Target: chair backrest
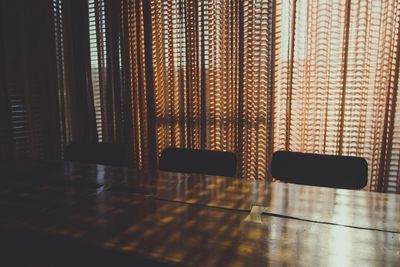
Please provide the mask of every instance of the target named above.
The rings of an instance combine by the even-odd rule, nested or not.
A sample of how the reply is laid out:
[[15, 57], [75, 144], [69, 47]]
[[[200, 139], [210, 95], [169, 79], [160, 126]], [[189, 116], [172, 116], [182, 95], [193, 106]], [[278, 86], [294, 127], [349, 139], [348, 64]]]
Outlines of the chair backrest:
[[165, 171], [189, 173], [195, 173], [212, 175], [236, 177], [237, 163], [237, 157], [235, 153], [218, 151], [204, 150], [180, 148], [167, 148], [162, 151], [159, 163], [159, 169]]
[[92, 144], [74, 143], [70, 143], [65, 147], [64, 154], [64, 160], [69, 161], [74, 161], [86, 163], [102, 164], [106, 165], [127, 167], [131, 166], [129, 154], [129, 150], [128, 146], [121, 144], [97, 143]]
[[285, 182], [309, 185], [349, 189], [361, 189], [367, 185], [368, 177], [368, 165], [365, 159], [360, 157], [327, 155], [317, 154], [282, 151], [278, 151], [273, 154], [271, 165], [271, 173], [274, 178]]

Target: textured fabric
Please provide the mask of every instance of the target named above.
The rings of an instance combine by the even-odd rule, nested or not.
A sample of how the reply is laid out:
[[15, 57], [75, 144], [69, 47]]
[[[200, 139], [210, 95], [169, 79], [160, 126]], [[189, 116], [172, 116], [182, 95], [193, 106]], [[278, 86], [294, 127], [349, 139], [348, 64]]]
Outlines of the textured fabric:
[[[0, 135], [5, 146], [0, 151], [4, 155], [11, 153], [18, 157], [43, 157], [59, 154], [60, 145], [71, 141], [121, 143], [130, 144], [133, 155], [133, 165], [140, 168], [156, 168], [157, 159], [165, 147], [182, 147], [236, 152], [241, 156], [240, 176], [249, 179], [269, 179], [272, 151], [283, 150], [323, 154], [360, 156], [368, 161], [369, 190], [385, 192], [400, 192], [400, 124], [398, 94], [399, 56], [399, 2], [394, 0], [377, 1], [371, 0], [361, 1], [339, 0], [328, 1], [294, 0], [221, 1], [139, 0], [71, 0], [46, 0], [39, 3], [5, 1], [2, 18], [13, 19], [6, 9], [15, 13], [15, 31], [2, 26], [5, 53], [0, 57], [6, 61], [6, 79], [0, 76], [0, 83], [6, 84], [7, 91], [0, 94], [7, 107], [0, 109]], [[54, 37], [55, 47], [46, 42]], [[40, 17], [39, 24], [31, 22]]]
[[272, 150], [272, 126], [271, 79], [272, 61], [271, 57], [272, 13], [272, 2], [252, 1], [192, 1], [152, 1], [153, 53], [156, 118], [157, 153], [160, 154], [163, 148], [169, 146], [216, 150], [233, 151], [242, 154], [241, 177], [265, 179]]
[[400, 123], [398, 104], [399, 46], [399, 1], [360, 1], [338, 0], [325, 2], [313, 1], [295, 1], [278, 1], [276, 6], [274, 90], [274, 150], [286, 150], [326, 154], [362, 156], [368, 161], [369, 171], [369, 190], [399, 192], [400, 188], [399, 179], [400, 139], [398, 134]]
[[323, 2], [315, 1], [154, 1], [152, 3], [153, 55], [157, 125], [157, 153], [167, 146], [216, 149], [239, 152], [242, 156], [241, 175], [247, 179], [268, 179], [269, 162], [273, 151], [286, 150], [326, 154], [362, 156], [369, 162], [369, 189], [386, 192], [398, 192], [400, 149], [398, 105], [399, 45], [399, 1], [359, 1], [339, 0]]
[[55, 34], [56, 54], [58, 78], [59, 101], [59, 109], [61, 121], [61, 139], [64, 144], [74, 141], [89, 143], [97, 141], [97, 134], [96, 130], [92, 86], [92, 81], [90, 60], [88, 3], [85, 1], [64, 1], [58, 0], [53, 2], [55, 13], [54, 21], [55, 27]]
[[155, 142], [148, 141], [155, 139], [151, 136], [153, 124], [147, 123], [153, 107], [148, 91], [152, 90], [151, 82], [147, 78], [152, 75], [151, 68], [146, 68], [146, 64], [152, 65], [146, 58], [152, 57], [145, 53], [145, 39], [143, 7], [147, 2], [135, 1], [90, 0], [86, 1], [70, 1], [54, 0], [56, 52], [58, 65], [59, 95], [60, 110], [62, 119], [62, 140], [64, 144], [72, 142], [89, 143], [104, 142], [118, 144], [126, 144], [130, 146], [133, 160], [132, 165], [138, 168], [156, 168], [155, 150], [151, 148]]

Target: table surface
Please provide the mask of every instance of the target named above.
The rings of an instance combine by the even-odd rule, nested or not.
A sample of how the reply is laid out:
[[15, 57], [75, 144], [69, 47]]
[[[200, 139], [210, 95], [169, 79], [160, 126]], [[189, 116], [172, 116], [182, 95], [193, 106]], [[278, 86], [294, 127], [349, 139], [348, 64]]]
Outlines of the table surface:
[[0, 228], [6, 229], [10, 227], [90, 243], [102, 249], [135, 255], [161, 263], [189, 266], [263, 266], [267, 265], [330, 266], [400, 266], [400, 195], [307, 186], [291, 184], [244, 180], [235, 178], [153, 171], [142, 171], [126, 168], [57, 161], [17, 161], [0, 163], [0, 215]]

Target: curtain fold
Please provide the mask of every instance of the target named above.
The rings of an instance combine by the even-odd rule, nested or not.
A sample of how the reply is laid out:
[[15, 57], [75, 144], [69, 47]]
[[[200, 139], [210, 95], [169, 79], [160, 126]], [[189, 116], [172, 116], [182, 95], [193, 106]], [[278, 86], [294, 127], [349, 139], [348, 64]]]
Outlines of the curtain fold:
[[275, 84], [274, 88], [275, 100], [274, 149], [283, 149], [306, 152], [362, 156], [367, 159], [369, 166], [369, 186], [371, 190], [395, 192], [399, 190], [398, 180], [399, 136], [395, 134], [396, 115], [398, 86], [399, 6], [398, 1], [355, 1], [343, 0], [323, 2], [315, 1], [295, 1], [277, 1], [276, 47]]
[[[369, 190], [385, 192], [400, 192], [400, 124], [398, 95], [400, 7], [398, 1], [361, 1], [339, 0], [326, 1], [294, 0], [219, 1], [213, 0], [151, 0], [95, 0], [79, 1], [47, 0], [38, 5], [30, 4], [19, 12], [17, 3], [12, 5], [19, 19], [28, 7], [43, 15], [41, 31], [22, 20], [17, 24], [20, 35], [11, 32], [0, 32], [11, 37], [1, 45], [16, 56], [18, 64], [7, 63], [6, 76], [0, 79], [8, 90], [1, 92], [1, 101], [9, 103], [0, 110], [2, 121], [0, 127], [1, 142], [12, 139], [12, 143], [0, 152], [13, 150], [17, 157], [28, 155], [39, 158], [59, 153], [60, 145], [71, 141], [123, 143], [131, 145], [133, 165], [139, 168], [155, 168], [162, 149], [169, 146], [233, 151], [241, 156], [241, 176], [248, 179], [270, 179], [269, 162], [274, 150], [286, 150], [330, 154], [357, 155], [367, 159], [369, 166]], [[52, 35], [47, 31], [54, 26], [55, 48], [48, 44], [42, 47], [33, 39], [35, 32], [42, 39]], [[56, 53], [56, 69], [48, 56], [40, 69], [34, 67], [46, 50]], [[43, 72], [58, 78], [58, 97], [54, 80], [46, 78]], [[6, 62], [12, 62], [11, 55], [3, 54]], [[12, 73], [21, 73], [21, 80]], [[45, 130], [46, 126], [52, 129], [48, 134]], [[33, 30], [26, 33], [23, 27]], [[55, 16], [50, 22], [50, 12]], [[19, 44], [13, 48], [9, 43]], [[16, 53], [18, 47], [23, 54]]]
[[59, 101], [61, 108], [63, 144], [74, 141], [91, 143], [96, 142], [119, 143], [131, 146], [133, 166], [140, 168], [156, 168], [156, 160], [154, 136], [154, 113], [152, 76], [151, 53], [151, 21], [145, 22], [146, 16], [151, 17], [149, 2], [125, 0], [120, 1], [104, 0], [70, 1], [53, 0], [55, 13], [55, 24], [58, 70], [59, 90], [60, 94]]
[[359, 1], [339, 0], [323, 2], [302, 0], [280, 1], [152, 1], [154, 85], [156, 110], [157, 154], [166, 146], [218, 149], [238, 152], [242, 157], [242, 176], [251, 179], [269, 179], [269, 164], [272, 152], [278, 150], [287, 150], [316, 153], [362, 156], [367, 159], [369, 166], [369, 190], [398, 192], [400, 149], [398, 106], [397, 97], [399, 68], [398, 59], [399, 5], [397, 1]]
[[147, 34], [152, 34], [148, 27], [151, 25], [146, 24], [146, 16], [150, 16], [150, 12], [147, 1], [138, 0], [140, 1], [121, 0], [121, 38], [122, 42], [121, 49], [123, 76], [123, 89], [126, 93], [126, 97], [125, 101], [129, 101], [128, 106], [130, 110], [127, 122], [130, 127], [130, 139], [132, 143], [134, 165], [139, 168], [155, 168], [156, 164], [156, 159], [153, 147], [154, 143], [153, 130], [154, 126], [154, 116], [152, 115], [153, 105], [153, 96], [152, 81], [148, 78], [152, 78], [151, 47], [151, 39], [149, 40]]
[[73, 0], [75, 1], [55, 1], [54, 3], [59, 11], [55, 18], [56, 22], [56, 43], [58, 47], [57, 54], [60, 102], [60, 107], [62, 114], [63, 143], [76, 142], [92, 143], [98, 139], [96, 127], [92, 82], [90, 54], [89, 39], [88, 3], [85, 1]]
[[154, 85], [156, 112], [157, 152], [159, 156], [164, 147], [171, 146], [233, 151], [242, 156], [241, 171], [244, 177], [265, 179], [267, 172], [266, 168], [272, 151], [268, 145], [271, 139], [271, 103], [267, 94], [271, 92], [271, 41], [272, 21], [271, 2], [231, 1], [173, 1], [152, 1]]

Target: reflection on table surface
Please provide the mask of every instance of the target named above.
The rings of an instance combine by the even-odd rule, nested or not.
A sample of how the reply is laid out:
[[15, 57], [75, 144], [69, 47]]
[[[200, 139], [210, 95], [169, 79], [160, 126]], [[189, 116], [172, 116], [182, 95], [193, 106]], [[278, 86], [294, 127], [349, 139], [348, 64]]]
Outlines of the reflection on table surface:
[[[0, 166], [3, 185], [0, 189], [0, 226], [5, 229], [23, 229], [83, 241], [97, 245], [103, 249], [109, 249], [142, 256], [163, 263], [196, 266], [263, 266], [268, 265], [325, 266], [398, 266], [400, 262], [400, 197], [396, 195], [305, 186], [280, 183], [254, 182], [231, 178], [137, 170], [75, 163], [44, 162], [22, 162]], [[249, 218], [249, 210], [256, 205], [263, 208], [257, 219]]]

